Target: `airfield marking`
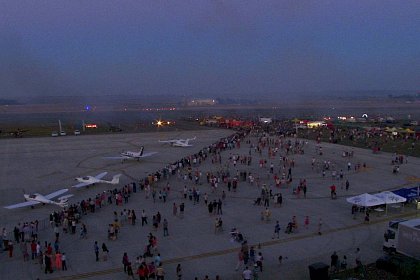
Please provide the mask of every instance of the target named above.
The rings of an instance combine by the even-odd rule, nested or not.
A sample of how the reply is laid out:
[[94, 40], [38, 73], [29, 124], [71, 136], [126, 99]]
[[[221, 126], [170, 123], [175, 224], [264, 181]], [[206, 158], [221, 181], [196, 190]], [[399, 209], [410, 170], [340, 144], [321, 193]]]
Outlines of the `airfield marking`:
[[[267, 247], [271, 246], [304, 239], [308, 238], [319, 237], [325, 236], [325, 235], [351, 229], [359, 228], [370, 225], [382, 223], [388, 221], [390, 217], [386, 217], [373, 221], [371, 221], [368, 225], [363, 222], [358, 224], [346, 226], [339, 228], [334, 228], [324, 231], [321, 236], [317, 233], [311, 233], [298, 236], [295, 236], [283, 239], [266, 241], [261, 243], [253, 244], [248, 245], [253, 246], [257, 248], [262, 247]], [[165, 264], [170, 264], [184, 262], [192, 260], [196, 260], [205, 258], [210, 257], [219, 256], [229, 254], [237, 252], [240, 247], [235, 248], [229, 248], [229, 249], [207, 252], [195, 255], [181, 257], [169, 259], [165, 261]], [[89, 272], [66, 276], [62, 276], [54, 278], [48, 278], [48, 280], [59, 280], [82, 279], [104, 275], [117, 273], [119, 272], [123, 272], [122, 266], [117, 268], [113, 268], [102, 270], [97, 271]], [[405, 218], [416, 215], [416, 213], [403, 213], [392, 217], [393, 219], [400, 218]]]

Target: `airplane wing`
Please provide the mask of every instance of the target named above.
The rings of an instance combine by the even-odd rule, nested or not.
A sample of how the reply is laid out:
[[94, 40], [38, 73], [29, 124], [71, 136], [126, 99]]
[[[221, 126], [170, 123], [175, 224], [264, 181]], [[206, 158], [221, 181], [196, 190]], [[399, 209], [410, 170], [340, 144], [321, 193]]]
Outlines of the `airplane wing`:
[[149, 157], [155, 154], [157, 154], [157, 152], [146, 152], [148, 153], [143, 153], [143, 155], [139, 157], [141, 158], [145, 157]]
[[103, 177], [107, 175], [108, 172], [105, 172], [101, 173], [96, 176], [94, 177], [99, 180], [103, 178]]
[[44, 196], [45, 198], [50, 199], [51, 199], [67, 192], [69, 190], [67, 189], [62, 189], [60, 190], [59, 190]]
[[118, 159], [120, 160], [123, 159], [129, 159], [133, 157], [123, 156], [115, 156], [113, 157], [103, 157], [106, 159], [116, 159], [114, 160]]
[[79, 188], [93, 184], [91, 183], [87, 183], [83, 182], [72, 186], [72, 188]]
[[6, 206], [3, 208], [9, 209], [22, 208], [20, 207], [32, 206], [40, 203], [41, 202], [33, 201], [28, 201], [24, 202], [12, 205]]
[[180, 141], [178, 140], [160, 140], [157, 142], [162, 143], [174, 143]]

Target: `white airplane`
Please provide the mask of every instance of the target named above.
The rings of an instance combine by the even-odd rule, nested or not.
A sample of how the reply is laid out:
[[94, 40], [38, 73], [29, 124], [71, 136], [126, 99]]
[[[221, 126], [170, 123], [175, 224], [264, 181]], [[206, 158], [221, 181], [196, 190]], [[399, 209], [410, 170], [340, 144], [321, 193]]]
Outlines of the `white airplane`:
[[7, 206], [3, 207], [7, 209], [12, 209], [24, 207], [29, 206], [33, 207], [34, 205], [42, 203], [43, 204], [54, 204], [64, 208], [68, 206], [68, 198], [72, 197], [73, 195], [71, 194], [63, 196], [62, 196], [57, 199], [59, 201], [50, 200], [58, 196], [67, 192], [68, 192], [68, 189], [62, 189], [57, 191], [56, 191], [45, 196], [38, 193], [30, 194], [24, 194], [25, 202]]
[[196, 139], [196, 137], [192, 138], [184, 139], [180, 139], [162, 140], [157, 141], [160, 143], [166, 143], [172, 145], [170, 146], [183, 147], [190, 147], [194, 145], [189, 144], [189, 142]]
[[86, 186], [92, 185], [98, 183], [103, 183], [115, 185], [119, 183], [119, 179], [122, 174], [120, 174], [114, 175], [112, 181], [102, 180], [103, 177], [107, 175], [108, 172], [104, 172], [94, 176], [90, 176], [80, 177], [74, 178], [80, 183], [72, 186], [74, 188], [80, 188]]
[[158, 152], [152, 152], [144, 153], [144, 147], [142, 146], [138, 152], [126, 151], [123, 152], [119, 155], [121, 156], [113, 157], [105, 157], [108, 159], [121, 159], [123, 163], [126, 160], [131, 159], [135, 159], [138, 161], [142, 158], [150, 157], [151, 156], [157, 153]]

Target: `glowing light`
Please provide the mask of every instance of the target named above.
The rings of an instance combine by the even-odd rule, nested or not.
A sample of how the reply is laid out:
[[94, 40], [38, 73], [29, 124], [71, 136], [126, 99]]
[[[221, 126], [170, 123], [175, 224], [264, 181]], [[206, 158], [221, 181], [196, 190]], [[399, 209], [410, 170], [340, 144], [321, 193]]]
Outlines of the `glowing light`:
[[88, 128], [97, 128], [97, 125], [95, 124], [86, 124], [85, 127]]

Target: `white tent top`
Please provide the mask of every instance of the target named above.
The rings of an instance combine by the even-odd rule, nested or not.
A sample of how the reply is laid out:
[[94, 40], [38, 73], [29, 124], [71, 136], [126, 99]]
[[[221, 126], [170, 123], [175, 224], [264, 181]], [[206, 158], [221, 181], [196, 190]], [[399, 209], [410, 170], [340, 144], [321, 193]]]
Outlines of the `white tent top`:
[[386, 204], [391, 204], [405, 202], [407, 199], [392, 192], [388, 191], [383, 191], [385, 192], [378, 193], [373, 195], [385, 201]]
[[357, 196], [347, 198], [347, 202], [358, 205], [359, 206], [365, 207], [369, 207], [379, 205], [385, 204], [385, 201], [382, 199], [373, 195], [367, 194], [369, 193], [365, 193]]

